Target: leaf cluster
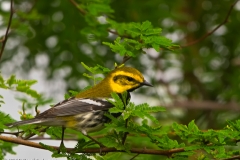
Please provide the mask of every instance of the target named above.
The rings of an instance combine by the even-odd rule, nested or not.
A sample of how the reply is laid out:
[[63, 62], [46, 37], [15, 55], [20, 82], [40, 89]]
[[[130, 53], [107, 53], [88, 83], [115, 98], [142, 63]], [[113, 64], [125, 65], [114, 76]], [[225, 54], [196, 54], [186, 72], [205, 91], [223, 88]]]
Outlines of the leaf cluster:
[[[154, 48], [157, 52], [161, 50], [159, 48], [170, 49], [176, 46], [177, 45], [172, 44], [171, 40], [167, 39], [166, 37], [160, 36], [161, 32], [161, 28], [154, 28], [151, 23], [151, 22], [147, 21], [140, 23], [133, 23], [135, 22], [127, 23], [118, 23], [114, 21], [109, 21], [109, 22], [115, 30], [116, 29], [120, 37], [116, 38], [117, 39], [113, 42], [115, 43], [104, 42], [102, 43], [110, 47], [113, 52], [118, 53], [122, 56], [136, 57], [139, 53], [142, 53], [144, 48]], [[120, 38], [123, 37], [125, 38]]]
[[36, 91], [32, 89], [31, 90], [32, 85], [36, 84], [38, 82], [35, 80], [24, 80], [16, 79], [16, 76], [15, 75], [11, 75], [8, 79], [4, 80], [4, 79], [0, 74], [0, 88], [4, 89], [8, 89], [10, 90], [22, 92], [34, 98], [39, 98], [40, 96], [40, 94]]
[[[29, 99], [22, 97], [23, 98], [18, 97], [17, 99], [22, 102], [25, 103], [27, 103], [27, 106], [31, 106], [29, 108], [33, 107], [32, 106], [37, 104], [42, 105], [47, 104], [52, 101], [50, 100], [52, 99], [47, 99], [43, 97], [44, 96], [36, 91], [37, 90], [32, 89], [32, 86], [38, 82], [35, 80], [25, 80], [17, 79], [15, 75], [11, 75], [8, 79], [4, 79], [0, 73], [0, 89], [11, 90], [11, 91], [20, 92], [25, 94], [36, 100], [36, 102], [35, 103], [31, 103], [30, 104]], [[3, 104], [4, 102], [3, 100], [0, 100], [0, 106], [2, 102]], [[3, 99], [3, 97], [4, 96], [0, 95], [0, 99]]]
[[94, 82], [94, 86], [98, 80], [99, 81], [100, 81], [104, 78], [100, 77], [95, 77], [95, 75], [100, 74], [105, 74], [110, 72], [111, 70], [98, 64], [94, 67], [90, 67], [85, 64], [82, 62], [81, 61], [82, 66], [93, 75], [90, 75], [86, 73], [85, 73], [82, 75], [88, 78], [93, 80]]
[[[126, 133], [129, 134], [135, 134], [139, 136], [142, 134], [147, 135], [150, 141], [157, 144], [160, 148], [168, 148], [168, 146], [172, 146], [171, 142], [166, 143], [166, 141], [170, 141], [170, 140], [166, 134], [164, 136], [165, 138], [156, 136], [154, 135], [160, 132], [162, 127], [154, 116], [152, 116], [152, 113], [157, 112], [161, 112], [165, 111], [165, 108], [158, 106], [151, 106], [147, 103], [136, 105], [132, 102], [126, 103], [123, 102], [127, 102], [127, 97], [125, 92], [124, 94], [120, 96], [115, 93], [111, 93], [114, 100], [109, 101], [116, 106], [112, 108], [108, 111], [110, 111], [110, 115], [105, 115], [108, 116], [112, 121], [113, 122], [109, 124], [105, 124], [108, 130], [114, 130], [106, 136], [103, 141], [103, 143], [106, 142], [108, 147], [114, 147], [129, 152], [129, 147], [131, 147], [127, 145], [123, 145], [123, 137]], [[114, 114], [118, 114], [117, 113], [123, 114], [118, 118], [114, 117]], [[149, 120], [155, 124], [153, 128], [148, 122]], [[141, 124], [136, 123], [140, 120]]]
[[[206, 131], [200, 131], [194, 121], [191, 121], [187, 126], [185, 125], [175, 123], [172, 125], [174, 132], [184, 143], [184, 148], [186, 153], [184, 153], [186, 157], [193, 155], [194, 155], [196, 150], [204, 150], [207, 154], [203, 154], [199, 157], [203, 157], [201, 159], [207, 158], [207, 159], [212, 157], [218, 159], [229, 158], [234, 155], [239, 153], [235, 151], [229, 151], [228, 147], [236, 147], [240, 134], [238, 130], [239, 126], [239, 120], [235, 122], [230, 121], [228, 126], [221, 130], [214, 130], [210, 129]], [[175, 155], [184, 155], [179, 153]]]

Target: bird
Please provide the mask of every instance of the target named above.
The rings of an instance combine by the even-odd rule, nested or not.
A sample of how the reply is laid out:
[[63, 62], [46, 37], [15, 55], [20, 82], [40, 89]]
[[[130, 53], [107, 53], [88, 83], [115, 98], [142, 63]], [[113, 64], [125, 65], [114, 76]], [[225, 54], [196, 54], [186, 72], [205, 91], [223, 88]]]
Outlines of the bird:
[[[79, 131], [86, 136], [94, 141], [99, 144], [99, 143], [88, 135], [88, 133], [93, 132], [100, 130], [104, 128], [104, 124], [110, 122], [110, 119], [105, 115], [111, 107], [115, 106], [106, 99], [111, 98], [111, 93], [116, 92], [114, 93], [121, 94], [127, 92], [129, 100], [130, 98], [130, 93], [136, 89], [143, 86], [153, 86], [145, 80], [141, 72], [134, 68], [130, 67], [122, 66], [115, 69], [109, 72], [107, 76], [100, 82], [91, 88], [79, 93], [74, 97], [64, 100], [58, 103], [51, 108], [37, 115], [32, 119], [25, 120], [12, 123], [4, 124], [10, 128], [28, 124], [34, 124], [44, 126], [62, 126], [62, 137], [61, 146], [63, 143], [64, 132], [65, 128], [71, 128]], [[121, 113], [114, 115], [119, 117]]]

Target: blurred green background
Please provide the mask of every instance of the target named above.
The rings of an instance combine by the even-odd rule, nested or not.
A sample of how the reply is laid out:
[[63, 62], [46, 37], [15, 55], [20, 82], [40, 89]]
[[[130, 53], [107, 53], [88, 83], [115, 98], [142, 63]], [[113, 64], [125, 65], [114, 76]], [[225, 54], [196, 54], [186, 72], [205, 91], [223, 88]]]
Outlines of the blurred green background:
[[[154, 89], [143, 88], [134, 95], [135, 99], [139, 99], [143, 96], [147, 97], [149, 103], [165, 106], [170, 110], [156, 115], [163, 124], [170, 124], [174, 121], [187, 125], [193, 118], [201, 129], [218, 129], [226, 125], [226, 119], [230, 120], [239, 119], [240, 84], [240, 6], [240, 1], [234, 6], [226, 24], [222, 25], [218, 30], [203, 40], [193, 45], [188, 45], [201, 37], [223, 22], [230, 10], [231, 4], [235, 1], [229, 0], [184, 0], [180, 1], [160, 0], [153, 0], [149, 1], [139, 0], [105, 1], [110, 4], [112, 9], [105, 13], [103, 8], [102, 16], [97, 17], [98, 21], [102, 22], [101, 26], [91, 25], [92, 17], [81, 13], [70, 1], [53, 0], [49, 1], [31, 0], [15, 1], [15, 11], [9, 36], [0, 65], [2, 74], [6, 76], [16, 74], [24, 78], [42, 77], [48, 86], [41, 90], [54, 99], [60, 87], [65, 92], [70, 89], [80, 90], [89, 85], [93, 85], [81, 74], [85, 71], [80, 62], [92, 66], [99, 64], [114, 69], [114, 63], [121, 63], [123, 58], [115, 54], [101, 42], [112, 42], [117, 36], [107, 31], [108, 24], [104, 22], [105, 16], [118, 22], [124, 23], [149, 21], [156, 27], [162, 28], [163, 35], [182, 47], [171, 51], [162, 49], [159, 53], [152, 49], [147, 49], [147, 53], [131, 59], [126, 62], [126, 66], [132, 66], [142, 71], [149, 81], [154, 85]], [[9, 17], [9, 7], [10, 1], [0, 0], [0, 36], [4, 36]], [[83, 0], [77, 3], [89, 3]], [[145, 90], [145, 95], [140, 94]]]

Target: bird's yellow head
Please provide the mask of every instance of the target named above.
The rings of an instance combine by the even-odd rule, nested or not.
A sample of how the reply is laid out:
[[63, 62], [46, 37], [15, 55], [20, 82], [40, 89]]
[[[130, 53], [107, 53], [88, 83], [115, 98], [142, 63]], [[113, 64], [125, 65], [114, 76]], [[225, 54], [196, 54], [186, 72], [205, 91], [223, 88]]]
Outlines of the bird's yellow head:
[[144, 85], [148, 86], [152, 86], [151, 84], [146, 81], [141, 73], [136, 69], [129, 67], [122, 67], [118, 68], [114, 69], [116, 70], [111, 71], [107, 77], [108, 81], [110, 82], [110, 86], [112, 91], [118, 93], [123, 93], [124, 91], [128, 91], [130, 92]]

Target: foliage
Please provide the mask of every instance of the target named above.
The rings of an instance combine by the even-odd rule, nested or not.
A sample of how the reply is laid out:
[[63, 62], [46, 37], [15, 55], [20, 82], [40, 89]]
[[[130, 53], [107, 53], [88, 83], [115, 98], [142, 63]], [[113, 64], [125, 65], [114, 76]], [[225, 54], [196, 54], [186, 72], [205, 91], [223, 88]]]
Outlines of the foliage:
[[117, 28], [117, 30], [120, 36], [124, 35], [125, 38], [122, 41], [120, 37], [118, 37], [114, 42], [114, 44], [108, 42], [104, 42], [103, 44], [108, 45], [111, 49], [113, 52], [118, 53], [122, 56], [128, 56], [135, 57], [137, 53], [141, 53], [143, 48], [153, 48], [157, 51], [159, 51], [161, 47], [162, 48], [169, 49], [175, 46], [176, 45], [172, 45], [171, 40], [168, 39], [164, 37], [160, 36], [161, 30], [160, 28], [153, 28], [151, 22], [147, 21], [146, 21], [141, 24], [139, 23], [119, 24], [115, 22], [110, 22], [110, 24], [113, 23], [113, 28]]
[[[15, 77], [24, 77], [34, 71], [40, 74], [44, 72], [42, 77], [46, 81], [53, 83], [44, 89], [51, 93], [51, 98], [58, 97], [56, 91], [50, 87], [59, 84], [57, 80], [63, 80], [67, 87], [57, 86], [58, 90], [63, 89], [69, 90], [69, 94], [65, 94], [65, 99], [69, 98], [99, 82], [103, 76], [115, 67], [123, 65], [130, 65], [140, 70], [154, 85], [154, 89], [149, 90], [140, 89], [139, 93], [145, 96], [141, 105], [126, 101], [126, 93], [120, 96], [113, 93], [109, 100], [115, 107], [110, 109], [111, 114], [107, 115], [112, 121], [101, 131], [93, 134], [93, 136], [105, 135], [96, 139], [108, 148], [113, 147], [121, 152], [110, 152], [105, 155], [93, 154], [78, 154], [88, 149], [100, 147], [95, 143], [76, 131], [67, 128], [67, 138], [80, 139], [72, 152], [62, 147], [60, 152], [41, 142], [41, 146], [50, 151], [53, 157], [65, 157], [69, 159], [115, 159], [156, 159], [155, 152], [161, 155], [161, 159], [185, 159], [189, 158], [198, 159], [226, 159], [240, 156], [238, 143], [240, 136], [239, 106], [240, 97], [239, 54], [239, 19], [239, 3], [232, 8], [233, 1], [207, 1], [153, 1], [125, 0], [121, 1], [99, 0], [71, 0], [67, 1], [55, 0], [50, 2], [25, 0], [23, 1], [14, 1], [14, 14], [7, 41], [1, 60], [0, 90], [8, 90], [13, 93], [18, 93], [16, 98], [22, 105], [22, 110], [19, 115], [21, 119], [30, 119], [35, 116], [31, 112], [39, 113], [38, 106], [48, 105], [52, 102], [45, 93], [40, 93], [33, 87], [37, 84], [37, 80], [24, 80]], [[17, 136], [28, 139], [35, 135], [39, 137], [47, 135], [54, 139], [60, 139], [62, 130], [58, 127], [48, 127], [32, 125], [18, 127], [22, 133], [15, 129], [9, 130]], [[9, 10], [3, 7], [10, 2], [1, 0], [0, 17], [3, 21], [0, 25], [0, 29], [5, 31], [9, 21]], [[13, 148], [15, 144], [0, 140], [0, 159], [4, 159], [6, 153], [14, 154]], [[9, 115], [0, 110], [0, 133], [8, 131], [4, 124], [16, 121]], [[0, 92], [0, 106], [5, 105], [6, 96]], [[149, 155], [135, 153], [135, 149], [141, 149], [141, 153], [151, 150]], [[216, 32], [209, 32], [222, 22], [224, 22]], [[2, 49], [5, 38], [1, 33], [0, 41]], [[123, 113], [119, 118], [115, 118], [113, 114]], [[157, 106], [150, 104], [156, 102]]]
[[[30, 103], [30, 100], [25, 98], [19, 98], [17, 99], [23, 102], [23, 103], [27, 103], [27, 105], [32, 107], [32, 106], [37, 104], [42, 105], [46, 104], [52, 101], [50, 99], [46, 99], [39, 93], [31, 88], [31, 86], [38, 82], [35, 80], [24, 80], [16, 79], [16, 76], [14, 75], [12, 75], [7, 79], [5, 81], [1, 74], [0, 77], [0, 88], [13, 91], [21, 92], [29, 96], [37, 101], [38, 102], [32, 103]], [[5, 102], [1, 100], [0, 102], [3, 103]], [[4, 96], [0, 95], [1, 98], [4, 98], [2, 97]]]

